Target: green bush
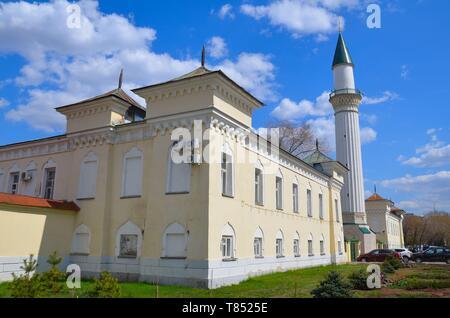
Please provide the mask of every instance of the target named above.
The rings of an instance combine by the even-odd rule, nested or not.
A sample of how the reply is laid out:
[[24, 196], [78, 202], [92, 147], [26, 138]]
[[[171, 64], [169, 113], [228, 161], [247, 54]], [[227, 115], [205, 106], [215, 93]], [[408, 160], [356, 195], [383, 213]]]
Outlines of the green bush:
[[368, 289], [367, 282], [368, 274], [364, 269], [360, 269], [360, 270], [353, 272], [349, 275], [348, 279], [353, 289], [358, 290], [366, 290]]
[[39, 297], [43, 291], [42, 280], [40, 275], [34, 272], [37, 266], [37, 261], [35, 260], [33, 255], [30, 255], [28, 259], [24, 259], [21, 268], [24, 272], [24, 274], [20, 275], [13, 274], [13, 280], [8, 286], [12, 297], [17, 298], [32, 298]]
[[395, 272], [395, 268], [389, 263], [383, 263], [381, 266], [381, 271], [384, 273], [390, 274]]
[[61, 282], [64, 281], [65, 277], [66, 277], [65, 273], [61, 272], [58, 267], [61, 262], [62, 262], [63, 258], [58, 256], [56, 251], [49, 255], [47, 262], [51, 267], [49, 271], [42, 274], [42, 283], [44, 288], [48, 291], [54, 293], [58, 293], [62, 290], [64, 286]]
[[340, 274], [332, 270], [323, 281], [321, 281], [319, 285], [313, 290], [311, 292], [314, 298], [349, 298], [353, 297], [351, 289], [351, 285], [344, 280]]
[[385, 263], [389, 263], [395, 270], [397, 270], [404, 267], [404, 265], [401, 260], [395, 257], [388, 257], [385, 259]]
[[110, 273], [106, 272], [102, 272], [99, 279], [94, 279], [94, 283], [93, 288], [89, 293], [90, 297], [101, 298], [117, 298], [121, 296], [120, 287], [117, 279], [113, 277]]

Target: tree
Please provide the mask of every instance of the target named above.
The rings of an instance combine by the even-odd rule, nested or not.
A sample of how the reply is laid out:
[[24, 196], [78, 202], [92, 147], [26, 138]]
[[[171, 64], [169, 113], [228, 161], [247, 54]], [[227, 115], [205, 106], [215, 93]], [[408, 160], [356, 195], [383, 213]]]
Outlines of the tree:
[[411, 214], [407, 214], [403, 222], [403, 226], [406, 245], [411, 246], [431, 245], [446, 246], [450, 243], [450, 214], [446, 212], [433, 211], [423, 216], [419, 216]]
[[350, 284], [346, 282], [343, 278], [339, 273], [335, 271], [331, 271], [323, 281], [321, 281], [319, 285], [314, 289], [311, 292], [314, 298], [349, 298], [353, 297], [351, 289], [352, 288]]
[[[268, 124], [268, 128], [275, 128], [279, 129], [279, 145], [282, 149], [299, 158], [302, 158], [306, 152], [308, 152], [315, 148], [316, 137], [313, 132], [310, 125], [304, 123], [297, 125], [290, 121], [273, 121]], [[320, 150], [324, 152], [328, 152], [328, 146], [324, 142], [320, 142]]]

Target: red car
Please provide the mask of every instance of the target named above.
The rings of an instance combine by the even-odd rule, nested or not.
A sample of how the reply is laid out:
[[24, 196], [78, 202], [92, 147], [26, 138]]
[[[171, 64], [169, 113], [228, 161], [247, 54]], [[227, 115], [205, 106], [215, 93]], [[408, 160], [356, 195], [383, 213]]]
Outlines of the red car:
[[401, 254], [393, 250], [387, 249], [377, 249], [365, 254], [360, 255], [357, 259], [358, 262], [384, 262], [384, 260], [388, 257], [393, 257], [397, 258], [401, 260]]

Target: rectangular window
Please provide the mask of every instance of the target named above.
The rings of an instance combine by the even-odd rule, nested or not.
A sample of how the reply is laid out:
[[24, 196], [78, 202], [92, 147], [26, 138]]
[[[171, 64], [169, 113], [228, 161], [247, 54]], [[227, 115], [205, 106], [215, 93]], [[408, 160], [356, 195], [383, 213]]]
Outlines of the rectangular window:
[[14, 194], [18, 194], [18, 190], [20, 177], [20, 172], [15, 172], [10, 174], [9, 189], [9, 193]]
[[262, 238], [255, 238], [254, 241], [254, 254], [256, 258], [260, 258], [263, 257], [262, 246]]
[[46, 169], [45, 170], [44, 191], [44, 198], [47, 199], [53, 199], [54, 189], [55, 182], [56, 168], [48, 168]]
[[340, 241], [338, 241], [338, 252], [341, 256], [342, 252], [342, 242]]
[[261, 170], [256, 168], [255, 171], [255, 204], [258, 205], [263, 205], [263, 175]]
[[142, 191], [141, 189], [142, 185], [142, 157], [130, 157], [125, 159], [124, 164], [124, 187], [122, 197], [129, 197], [140, 196]]
[[222, 236], [221, 247], [222, 257], [225, 259], [232, 259], [233, 257], [233, 237], [231, 236]]
[[297, 184], [293, 184], [293, 209], [294, 213], [298, 213], [299, 211], [299, 199], [298, 186]]
[[311, 190], [308, 189], [307, 192], [307, 211], [308, 217], [312, 217], [312, 201]]
[[323, 199], [323, 195], [321, 194], [319, 194], [319, 215], [320, 219], [324, 220], [324, 214]]
[[121, 235], [120, 238], [120, 250], [119, 257], [128, 258], [136, 258], [137, 256], [137, 248], [138, 236], [136, 235], [131, 235], [125, 234], [127, 235]]
[[322, 239], [320, 242], [320, 253], [321, 255], [325, 255], [325, 251], [324, 242]]
[[232, 161], [232, 157], [226, 153], [222, 153], [221, 171], [222, 189], [222, 195], [232, 197], [233, 195], [233, 190]]
[[166, 236], [166, 256], [175, 258], [176, 257], [185, 257], [186, 255], [185, 247], [186, 243], [185, 234], [183, 233], [168, 233]]
[[294, 239], [293, 244], [293, 249], [294, 255], [295, 257], [299, 257], [300, 255], [299, 239]]
[[81, 164], [80, 173], [80, 177], [78, 193], [78, 198], [81, 199], [95, 198], [96, 190], [97, 168], [97, 161], [95, 160], [90, 161], [86, 160]]
[[335, 205], [336, 221], [339, 222], [340, 222], [339, 204], [337, 199], [335, 199]]
[[308, 240], [308, 255], [310, 256], [314, 256], [313, 251], [313, 242], [312, 240]]
[[282, 178], [278, 177], [276, 177], [276, 208], [280, 210], [283, 208], [282, 198], [283, 194], [282, 185]]
[[277, 257], [283, 257], [283, 240], [281, 239], [276, 239], [276, 253]]

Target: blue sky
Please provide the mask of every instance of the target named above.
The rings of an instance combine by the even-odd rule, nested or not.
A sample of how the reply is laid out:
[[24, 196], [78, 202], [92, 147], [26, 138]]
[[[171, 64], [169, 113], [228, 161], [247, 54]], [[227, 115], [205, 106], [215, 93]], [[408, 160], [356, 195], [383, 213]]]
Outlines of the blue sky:
[[[310, 123], [317, 135], [333, 150], [334, 138], [333, 116], [326, 97], [332, 86], [331, 64], [337, 37], [337, 17], [342, 16], [345, 22], [344, 35], [356, 65], [356, 83], [366, 96], [360, 109], [363, 142], [363, 161], [367, 193], [377, 184], [380, 195], [391, 198], [408, 211], [422, 213], [434, 208], [450, 210], [450, 109], [449, 105], [450, 43], [450, 2], [429, 0], [368, 1], [357, 0], [195, 1], [127, 1], [117, 0], [76, 2], [81, 8], [81, 28], [67, 28], [67, 1], [44, 2], [0, 2], [0, 145], [64, 133], [64, 120], [52, 110], [56, 107], [115, 88], [121, 66], [125, 68], [124, 86], [127, 90], [169, 79], [190, 71], [199, 65], [201, 46], [207, 44], [207, 67], [220, 68], [268, 105], [254, 114], [254, 127], [261, 127], [275, 117]], [[366, 8], [369, 3], [378, 3], [381, 8], [381, 29], [368, 29], [366, 22], [368, 15]]]

